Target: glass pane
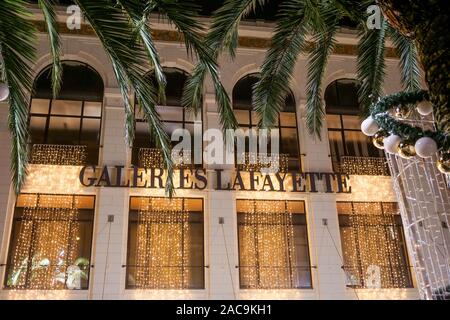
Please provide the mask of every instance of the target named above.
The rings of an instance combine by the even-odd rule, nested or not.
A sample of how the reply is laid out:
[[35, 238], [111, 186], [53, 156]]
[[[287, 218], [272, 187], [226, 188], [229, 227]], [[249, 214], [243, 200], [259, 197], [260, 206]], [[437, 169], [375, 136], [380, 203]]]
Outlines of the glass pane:
[[82, 106], [82, 102], [80, 101], [57, 100], [56, 100], [52, 100], [51, 114], [54, 115], [65, 115], [80, 116], [81, 114]]
[[341, 128], [341, 123], [340, 116], [338, 115], [328, 115], [326, 116], [327, 120], [327, 123], [328, 129], [334, 129]]
[[299, 156], [298, 147], [298, 143], [297, 128], [281, 128], [281, 137], [280, 148], [282, 153], [290, 155], [291, 157], [295, 157], [298, 158]]
[[50, 122], [48, 134], [47, 143], [52, 144], [56, 144], [77, 145], [79, 142], [80, 118], [55, 117], [51, 117]]
[[33, 114], [48, 114], [49, 110], [50, 100], [44, 99], [37, 99], [33, 98], [31, 102], [31, 108], [30, 112]]
[[87, 118], [83, 119], [82, 134], [82, 141], [97, 144], [100, 138], [100, 119], [85, 119]]
[[234, 110], [234, 113], [236, 117], [237, 121], [239, 125], [249, 125], [250, 123], [249, 115], [250, 117], [249, 111], [245, 110]]
[[183, 119], [183, 108], [179, 107], [158, 106], [157, 105], [156, 109], [160, 116], [163, 121], [182, 121]]
[[280, 114], [280, 122], [281, 126], [294, 127], [296, 127], [296, 114], [294, 113], [287, 113], [283, 112], [281, 113]]
[[252, 126], [257, 126], [259, 122], [260, 118], [260, 117], [257, 112], [253, 111], [251, 112], [252, 122]]
[[340, 131], [329, 131], [328, 134], [329, 135], [330, 149], [331, 155], [334, 161], [339, 161], [341, 156], [345, 156], [344, 146], [342, 138], [342, 135]]
[[149, 131], [149, 127], [148, 123], [142, 122], [136, 122], [135, 133], [134, 147], [137, 148], [150, 148], [152, 144], [151, 143], [151, 137]]
[[101, 117], [102, 105], [102, 103], [100, 102], [90, 102], [86, 101], [84, 104], [84, 116], [97, 117]]
[[32, 116], [30, 119], [30, 128], [31, 140], [33, 144], [41, 144], [45, 142], [45, 130], [47, 117], [40, 117]]
[[359, 131], [345, 131], [345, 138], [347, 154], [348, 156], [365, 157], [370, 157], [369, 151], [369, 147], [371, 144], [370, 139], [361, 132]]
[[344, 128], [347, 129], [353, 129], [360, 130], [361, 128], [361, 121], [359, 117], [357, 116], [342, 116], [343, 118]]

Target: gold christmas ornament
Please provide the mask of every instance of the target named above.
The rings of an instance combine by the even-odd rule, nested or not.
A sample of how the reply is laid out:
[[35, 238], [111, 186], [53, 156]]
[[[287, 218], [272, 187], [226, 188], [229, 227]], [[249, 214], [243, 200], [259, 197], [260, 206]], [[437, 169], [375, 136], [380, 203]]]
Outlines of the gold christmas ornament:
[[450, 152], [444, 152], [446, 153], [442, 153], [438, 161], [437, 162], [437, 166], [440, 172], [444, 173], [445, 174], [450, 174]]
[[414, 145], [408, 141], [401, 141], [398, 147], [398, 153], [400, 156], [401, 157], [405, 159], [409, 159], [417, 155], [416, 154], [416, 153]]
[[376, 147], [379, 149], [384, 149], [384, 139], [388, 137], [389, 135], [386, 131], [382, 130], [380, 130], [373, 136], [373, 140], [372, 141], [375, 147]]
[[402, 119], [406, 118], [410, 115], [410, 111], [408, 107], [404, 106], [398, 106], [395, 110], [395, 116], [398, 118], [402, 118]]

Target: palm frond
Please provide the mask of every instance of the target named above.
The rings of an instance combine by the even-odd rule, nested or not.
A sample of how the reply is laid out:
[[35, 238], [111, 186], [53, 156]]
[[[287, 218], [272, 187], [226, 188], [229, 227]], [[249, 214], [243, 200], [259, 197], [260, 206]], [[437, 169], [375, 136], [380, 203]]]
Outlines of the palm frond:
[[158, 86], [158, 99], [161, 103], [165, 103], [165, 92], [166, 80], [160, 60], [159, 54], [154, 43], [148, 21], [149, 19], [149, 15], [156, 5], [152, 1], [148, 2], [143, 2], [139, 0], [117, 0], [118, 3], [129, 17], [134, 28], [135, 38], [139, 39], [146, 50], [150, 62], [150, 66], [153, 70]]
[[[198, 21], [197, 6], [190, 1], [173, 1], [155, 0], [161, 12], [166, 15], [171, 23], [173, 23], [178, 30], [183, 36], [188, 53], [195, 55], [198, 60], [198, 65], [195, 69], [191, 79], [195, 79], [197, 84], [201, 81], [204, 81], [206, 74], [206, 70], [211, 76], [215, 90], [215, 96], [219, 111], [221, 124], [223, 128], [227, 129], [231, 128], [233, 129], [237, 128], [237, 123], [232, 108], [230, 99], [226, 91], [221, 82], [217, 64], [210, 49], [204, 41], [204, 27]], [[198, 87], [192, 87], [192, 82], [188, 80], [184, 90], [185, 93], [182, 102], [184, 107], [191, 108], [196, 114], [200, 108], [202, 100], [201, 97], [202, 93]]]
[[388, 29], [388, 33], [393, 42], [400, 57], [400, 68], [402, 73], [401, 77], [402, 85], [406, 91], [415, 91], [421, 89], [420, 80], [420, 71], [418, 54], [416, 46], [412, 40], [404, 36], [394, 28], [390, 27]]
[[323, 119], [325, 114], [324, 109], [322, 95], [322, 83], [329, 57], [333, 51], [336, 45], [336, 41], [335, 37], [339, 27], [338, 22], [342, 15], [333, 7], [326, 5], [322, 7], [321, 14], [324, 18], [325, 30], [322, 32], [316, 32], [313, 41], [315, 45], [309, 57], [308, 70], [306, 114], [306, 122], [309, 133], [316, 136], [321, 140], [321, 132]]
[[12, 137], [11, 156], [11, 167], [13, 184], [16, 193], [19, 193], [26, 177], [28, 161], [28, 132], [29, 96], [33, 85], [32, 71], [30, 66], [35, 61], [36, 55], [36, 51], [34, 46], [36, 43], [36, 30], [30, 20], [30, 14], [26, 7], [26, 2], [19, 0], [0, 0], [0, 54], [2, 58], [1, 69], [2, 78], [8, 85], [10, 89], [9, 104], [9, 115], [8, 119], [9, 129]]
[[262, 66], [261, 77], [253, 89], [254, 103], [254, 108], [260, 116], [260, 121], [259, 126], [263, 128], [268, 128], [272, 127], [276, 120], [284, 102], [289, 89], [288, 84], [290, 81], [298, 56], [305, 45], [305, 38], [308, 28], [305, 11], [305, 6], [303, 1], [289, 0], [281, 4], [280, 11], [280, 15], [272, 41], [271, 47], [268, 51], [264, 62]]
[[258, 5], [262, 7], [265, 3], [269, 2], [266, 0], [229, 0], [224, 3], [225, 4], [214, 13], [213, 20], [207, 41], [210, 46], [213, 47], [217, 55], [225, 48], [227, 49], [232, 58], [234, 58], [236, 49], [238, 45], [238, 30], [240, 22], [244, 18], [250, 13], [255, 11]]
[[[147, 62], [147, 54], [144, 48], [138, 45], [130, 47], [129, 42], [132, 38], [134, 28], [120, 7], [116, 6], [110, 0], [75, 0], [82, 10], [93, 29], [102, 43], [106, 52], [110, 59], [121, 90], [122, 96], [126, 105], [126, 109], [130, 109], [130, 105], [128, 92], [129, 86], [133, 87], [138, 101], [144, 113], [144, 117], [148, 122], [151, 135], [162, 152], [163, 159], [168, 173], [166, 183], [166, 191], [171, 197], [174, 193], [173, 180], [173, 165], [171, 157], [170, 145], [170, 141], [164, 129], [158, 114], [155, 108], [156, 102], [156, 96], [155, 91], [150, 82], [145, 79], [144, 75], [146, 70], [144, 68]], [[127, 117], [132, 114], [131, 110], [127, 110]]]
[[359, 98], [363, 114], [366, 114], [372, 103], [376, 101], [384, 93], [382, 88], [386, 73], [385, 56], [385, 45], [387, 26], [388, 26], [387, 21], [383, 19], [380, 29], [376, 29], [370, 30], [364, 29], [361, 34], [358, 49], [358, 61], [357, 65], [358, 73], [358, 80], [360, 81]]
[[55, 0], [38, 0], [38, 4], [42, 11], [46, 25], [49, 39], [50, 47], [53, 61], [52, 66], [52, 70], [51, 74], [52, 78], [52, 84], [53, 96], [56, 98], [60, 90], [62, 78], [62, 64], [60, 59], [61, 51], [61, 43], [58, 28], [58, 23], [56, 14], [54, 10]]

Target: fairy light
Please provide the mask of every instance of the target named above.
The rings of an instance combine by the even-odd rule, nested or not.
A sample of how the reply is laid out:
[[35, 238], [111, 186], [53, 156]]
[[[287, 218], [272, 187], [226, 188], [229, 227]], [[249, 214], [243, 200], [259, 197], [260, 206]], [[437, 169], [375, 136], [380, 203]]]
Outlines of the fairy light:
[[240, 214], [244, 214], [244, 218], [240, 228], [240, 262], [241, 278], [246, 288], [257, 289], [268, 289], [293, 288], [293, 281], [292, 277], [295, 271], [292, 262], [295, 261], [293, 217], [292, 211], [288, 210], [286, 201], [274, 201], [240, 200], [241, 206], [239, 210]]
[[[409, 275], [409, 270], [403, 255], [403, 250], [400, 245], [402, 237], [401, 232], [397, 226], [395, 218], [398, 213], [396, 204], [390, 203], [364, 203], [338, 202], [338, 213], [348, 216], [349, 228], [342, 228], [342, 238], [345, 264], [345, 268], [348, 273], [350, 285], [359, 287], [368, 288], [380, 287], [381, 288], [404, 288], [408, 286], [410, 282]], [[379, 275], [374, 271], [379, 270]]]
[[380, 157], [364, 157], [342, 156], [340, 163], [340, 171], [346, 174], [353, 175], [362, 175], [385, 176], [390, 176], [389, 169], [387, 163], [385, 159]]
[[78, 166], [86, 164], [87, 154], [87, 146], [81, 145], [62, 145], [40, 144], [34, 144], [32, 147], [31, 154], [30, 163], [37, 164], [60, 165], [65, 165]]
[[137, 242], [136, 251], [136, 276], [135, 283], [137, 289], [183, 289], [189, 287], [189, 255], [190, 251], [189, 226], [189, 213], [185, 208], [185, 199], [181, 198], [168, 199], [166, 198], [149, 198], [141, 197], [138, 212]]
[[[138, 155], [139, 166], [145, 168], [164, 168], [165, 166], [164, 162], [163, 155], [160, 149], [152, 148], [140, 148]], [[184, 168], [190, 166], [192, 157], [190, 150], [182, 150], [177, 153], [172, 151], [172, 159], [174, 168], [178, 169], [179, 168]]]
[[288, 172], [288, 155], [286, 154], [269, 155], [264, 153], [245, 153], [244, 156], [243, 163], [238, 164], [238, 169], [242, 171], [252, 171], [259, 172], [263, 170], [270, 170], [274, 168], [276, 169], [276, 172]]
[[25, 203], [22, 215], [19, 234], [13, 256], [11, 270], [8, 279], [8, 285], [14, 289], [66, 289], [67, 274], [69, 263], [75, 261], [78, 251], [78, 241], [73, 241], [79, 233], [78, 212], [78, 204], [75, 196], [55, 195], [21, 195]]

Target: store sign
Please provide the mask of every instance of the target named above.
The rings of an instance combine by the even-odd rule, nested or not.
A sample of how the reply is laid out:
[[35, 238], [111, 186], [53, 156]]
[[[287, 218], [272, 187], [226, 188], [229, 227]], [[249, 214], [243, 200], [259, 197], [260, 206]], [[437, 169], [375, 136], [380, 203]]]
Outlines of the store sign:
[[[208, 172], [204, 169], [180, 169], [174, 171], [173, 178], [175, 189], [200, 190], [211, 189], [221, 191], [249, 191], [272, 192], [323, 193], [352, 193], [349, 184], [349, 176], [345, 174], [313, 172], [301, 173], [292, 171], [285, 173], [279, 172], [274, 174], [246, 171], [216, 169]], [[157, 168], [145, 168], [133, 167], [129, 169], [124, 166], [101, 167], [85, 166], [80, 170], [79, 179], [80, 183], [86, 187], [145, 188], [161, 189], [165, 188], [167, 171]]]

